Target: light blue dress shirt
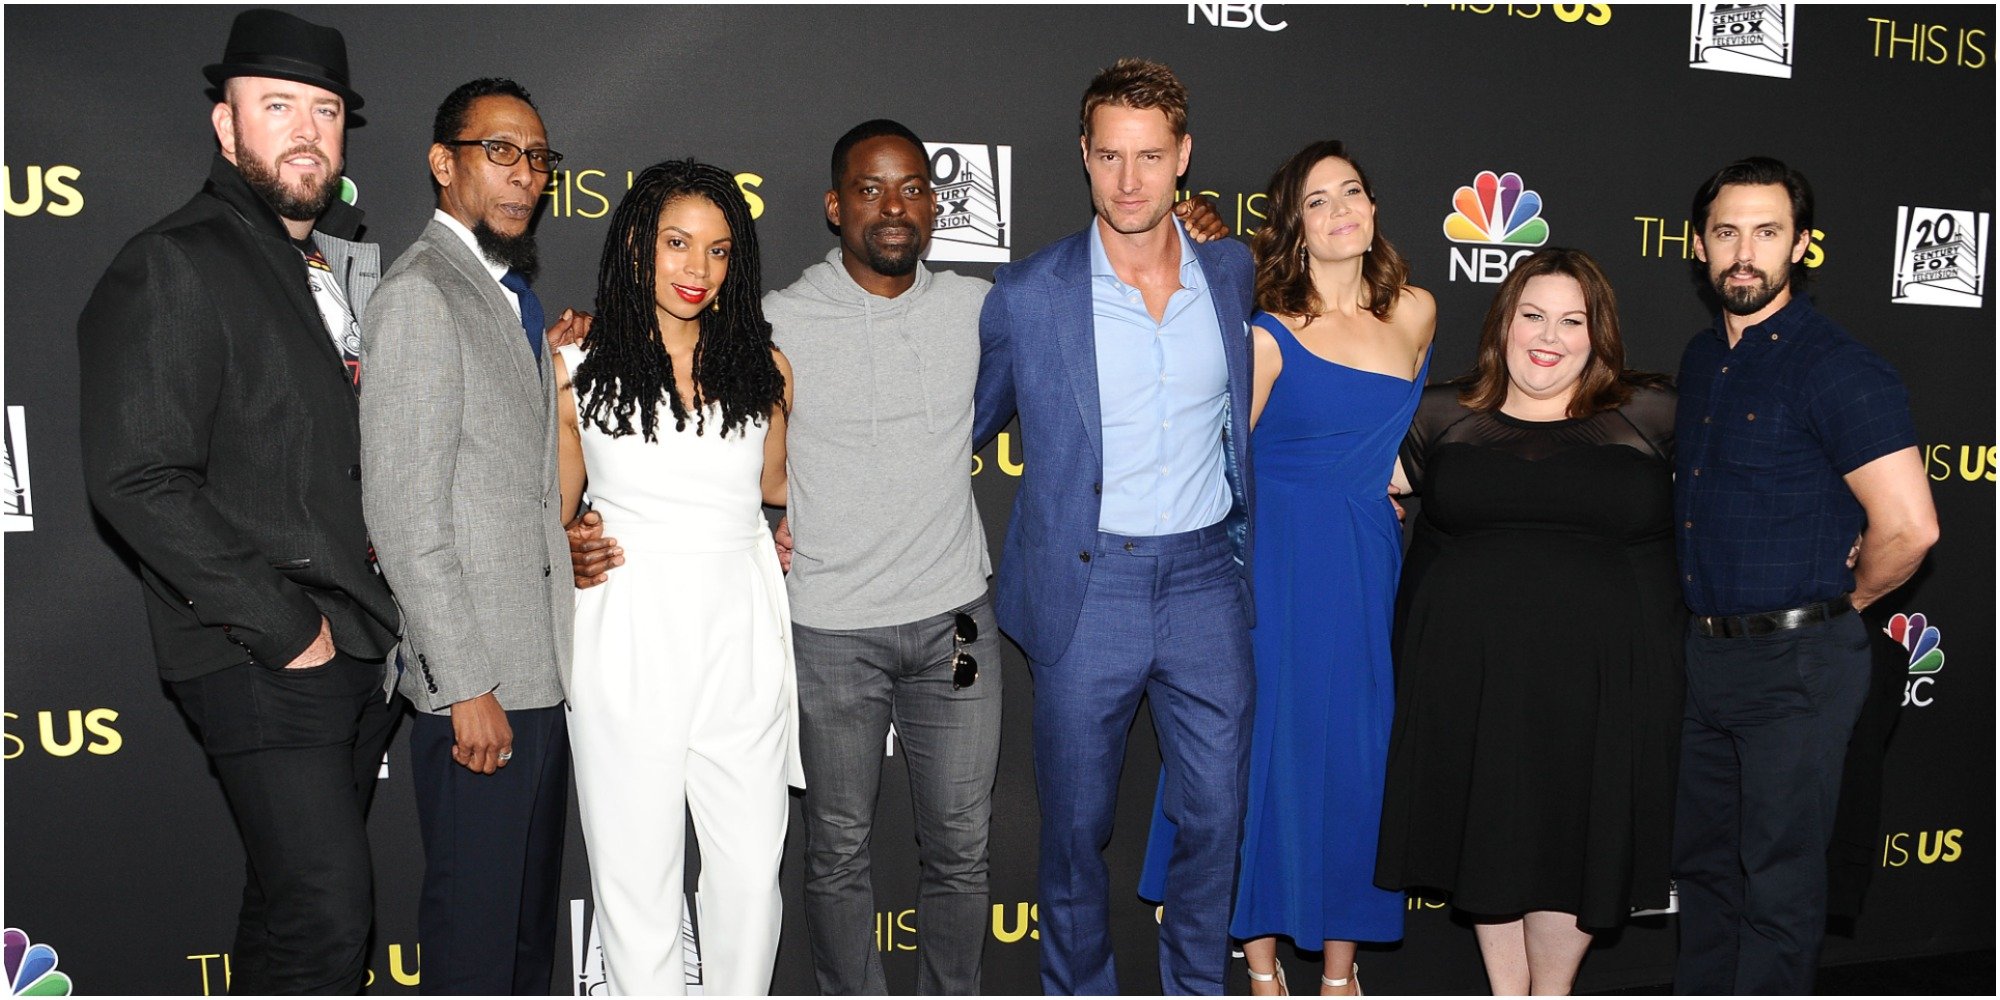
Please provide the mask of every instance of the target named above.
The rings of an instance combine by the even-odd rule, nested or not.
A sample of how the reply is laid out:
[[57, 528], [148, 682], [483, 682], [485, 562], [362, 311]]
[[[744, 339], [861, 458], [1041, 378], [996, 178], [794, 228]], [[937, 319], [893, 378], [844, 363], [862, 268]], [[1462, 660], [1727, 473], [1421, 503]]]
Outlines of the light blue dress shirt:
[[1176, 219], [1173, 223], [1180, 245], [1180, 288], [1171, 297], [1159, 323], [1154, 320], [1139, 289], [1120, 280], [1107, 257], [1097, 224], [1090, 228], [1093, 321], [1104, 450], [1100, 531], [1133, 536], [1152, 536], [1196, 530], [1222, 521], [1234, 505], [1225, 474], [1224, 431], [1228, 407], [1228, 370], [1215, 307], [1193, 246]]

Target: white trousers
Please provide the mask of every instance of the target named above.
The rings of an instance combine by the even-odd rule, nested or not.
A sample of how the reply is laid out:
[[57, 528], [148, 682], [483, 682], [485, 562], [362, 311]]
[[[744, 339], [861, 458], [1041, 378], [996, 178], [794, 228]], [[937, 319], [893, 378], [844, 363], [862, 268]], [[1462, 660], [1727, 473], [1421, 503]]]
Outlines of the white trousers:
[[795, 712], [784, 593], [769, 548], [717, 553], [651, 552], [619, 534], [628, 559], [603, 585], [579, 593], [569, 725], [607, 985], [617, 995], [681, 995], [689, 982], [682, 928], [686, 817], [692, 814], [701, 858], [697, 903], [700, 981], [706, 994], [767, 995], [773, 974], [782, 907], [778, 879], [789, 809], [787, 778], [794, 752], [790, 722]]

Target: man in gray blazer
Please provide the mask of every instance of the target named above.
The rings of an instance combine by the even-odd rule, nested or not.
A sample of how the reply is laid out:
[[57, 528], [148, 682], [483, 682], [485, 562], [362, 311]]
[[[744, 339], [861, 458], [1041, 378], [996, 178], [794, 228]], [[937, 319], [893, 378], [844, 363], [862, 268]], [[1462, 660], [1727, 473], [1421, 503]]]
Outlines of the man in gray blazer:
[[[366, 314], [363, 358], [370, 377], [361, 400], [363, 506], [381, 567], [405, 610], [399, 687], [418, 710], [411, 741], [411, 762], [426, 860], [418, 933], [425, 946], [423, 993], [546, 994], [550, 989], [570, 762], [562, 705], [571, 657], [573, 597], [560, 511], [555, 397], [545, 335], [543, 312], [528, 282], [536, 266], [531, 223], [540, 193], [557, 161], [529, 95], [513, 81], [481, 78], [454, 90], [438, 108], [428, 162], [439, 196], [434, 220], [387, 273]], [[566, 311], [560, 328], [586, 322]]]

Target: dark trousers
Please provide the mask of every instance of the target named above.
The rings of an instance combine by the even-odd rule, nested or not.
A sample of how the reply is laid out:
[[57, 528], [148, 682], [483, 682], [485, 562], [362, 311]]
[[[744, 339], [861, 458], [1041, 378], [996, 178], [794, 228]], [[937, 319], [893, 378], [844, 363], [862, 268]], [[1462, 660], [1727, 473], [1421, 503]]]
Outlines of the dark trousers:
[[557, 935], [562, 852], [571, 763], [563, 707], [506, 711], [513, 736], [512, 759], [492, 775], [478, 774], [452, 761], [453, 731], [450, 715], [417, 714], [411, 732], [412, 773], [425, 859], [425, 874], [418, 915], [419, 935], [424, 947], [420, 992], [431, 995], [548, 995]]
[[959, 608], [977, 623], [978, 638], [964, 651], [978, 661], [978, 677], [970, 687], [953, 688], [954, 611], [910, 623], [853, 630], [825, 630], [794, 624], [800, 720], [800, 748], [806, 779], [803, 807], [806, 836], [804, 907], [816, 978], [821, 995], [879, 995], [887, 992], [875, 936], [876, 909], [869, 844], [891, 722], [909, 771], [920, 867], [917, 919], [918, 995], [975, 995], [981, 992], [981, 963], [987, 934], [990, 817], [1001, 735], [1002, 681], [999, 635], [988, 596]]
[[1687, 690], [1675, 825], [1675, 868], [1682, 910], [1675, 989], [1684, 994], [1810, 994], [1827, 914], [1827, 858], [1849, 738], [1870, 682], [1868, 636], [1859, 615], [1849, 614], [1824, 622], [1754, 638], [1709, 638], [1690, 631], [1686, 641]]
[[372, 920], [373, 884], [365, 817], [383, 755], [400, 713], [400, 699], [391, 705], [382, 694], [384, 664], [338, 654], [325, 665], [297, 671], [245, 664], [170, 685], [174, 695], [197, 728], [233, 812], [246, 852], [246, 883], [231, 958], [230, 992], [241, 994], [356, 994], [362, 989]]
[[1103, 851], [1110, 840], [1127, 737], [1142, 695], [1149, 700], [1163, 759], [1162, 809], [1178, 826], [1166, 880], [1159, 958], [1163, 992], [1170, 994], [1221, 994], [1229, 955], [1228, 926], [1245, 797], [1254, 688], [1245, 591], [1225, 531], [1218, 527], [1153, 538], [1100, 535], [1075, 634], [1067, 651], [1055, 662], [1033, 663], [1035, 771], [1041, 811], [1039, 932], [1043, 987], [1047, 994], [1119, 994], [1110, 938], [1110, 886]]
[[1884, 632], [1890, 612], [1878, 604], [1862, 615], [1870, 637], [1873, 681], [1848, 746], [1843, 772], [1841, 794], [1829, 852], [1829, 915], [1835, 932], [1853, 936], [1852, 923], [1859, 918], [1866, 891], [1882, 858], [1881, 806], [1886, 752], [1899, 720], [1908, 672], [1908, 650]]

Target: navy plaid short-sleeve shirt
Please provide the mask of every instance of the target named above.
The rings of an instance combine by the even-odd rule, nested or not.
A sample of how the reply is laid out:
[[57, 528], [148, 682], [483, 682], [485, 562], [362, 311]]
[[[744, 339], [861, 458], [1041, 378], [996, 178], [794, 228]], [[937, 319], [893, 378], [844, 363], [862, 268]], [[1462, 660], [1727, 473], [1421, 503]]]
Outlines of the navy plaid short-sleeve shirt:
[[1682, 589], [1689, 608], [1699, 615], [1738, 615], [1786, 609], [1835, 598], [1852, 590], [1854, 577], [1845, 560], [1866, 519], [1843, 476], [1878, 458], [1918, 444], [1907, 393], [1894, 367], [1818, 312], [1804, 296], [1796, 296], [1776, 314], [1746, 331], [1735, 348], [1730, 348], [1722, 318], [1693, 338], [1684, 353], [1678, 384], [1675, 504]]

